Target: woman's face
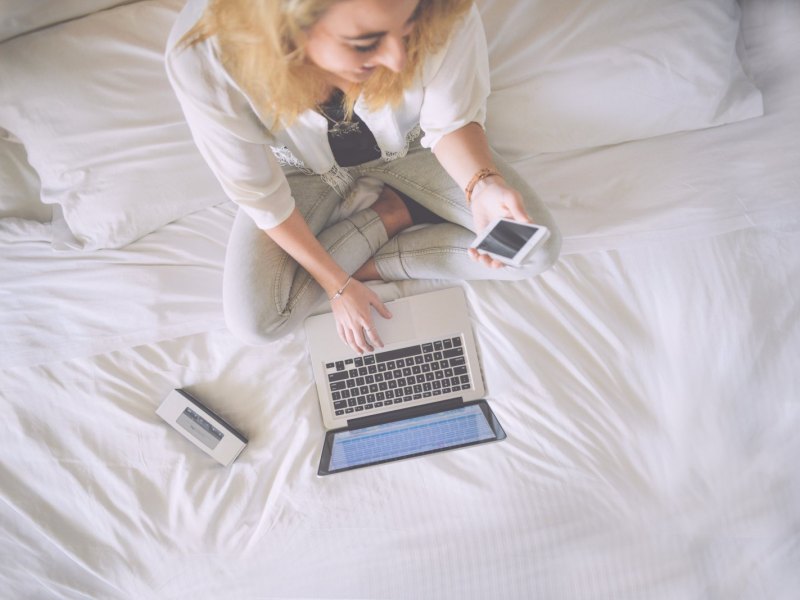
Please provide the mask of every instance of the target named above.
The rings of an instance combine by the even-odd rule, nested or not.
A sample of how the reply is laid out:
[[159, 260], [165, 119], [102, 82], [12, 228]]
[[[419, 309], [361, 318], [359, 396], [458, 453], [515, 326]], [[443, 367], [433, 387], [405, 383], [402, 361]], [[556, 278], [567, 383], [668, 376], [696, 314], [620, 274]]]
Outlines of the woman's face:
[[309, 30], [305, 45], [306, 55], [310, 61], [331, 75], [330, 82], [340, 87], [348, 84], [364, 82], [377, 66], [382, 66], [399, 73], [406, 64], [406, 51], [405, 38], [412, 32], [417, 5], [421, 0], [344, 0], [333, 4]]

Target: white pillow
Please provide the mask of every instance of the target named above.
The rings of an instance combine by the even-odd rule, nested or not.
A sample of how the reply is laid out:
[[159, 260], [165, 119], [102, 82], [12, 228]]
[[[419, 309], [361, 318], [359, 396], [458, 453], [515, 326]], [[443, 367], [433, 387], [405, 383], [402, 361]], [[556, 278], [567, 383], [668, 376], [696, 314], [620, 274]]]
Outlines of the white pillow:
[[[54, 246], [87, 249], [120, 247], [186, 214], [227, 199], [196, 148], [178, 102], [167, 79], [163, 59], [167, 36], [183, 0], [152, 0], [122, 6], [14, 38], [0, 45], [0, 124], [23, 143], [42, 183], [42, 202], [59, 205], [63, 219], [54, 219]], [[57, 231], [64, 222], [69, 231]]]
[[97, 11], [133, 1], [134, 0], [0, 0], [0, 13], [3, 17], [0, 21], [0, 41], [44, 27], [87, 15]]
[[527, 0], [523, 2], [504, 0], [479, 0], [489, 42], [493, 92], [489, 98], [487, 130], [494, 147], [511, 158], [517, 159], [536, 154], [593, 147], [719, 125], [763, 115], [762, 96], [743, 71], [736, 48], [740, 27], [740, 10], [736, 0]]
[[[28, 163], [26, 154], [22, 144], [4, 139], [0, 139], [0, 218], [14, 217], [44, 222], [50, 220], [52, 216], [52, 208], [40, 202], [40, 190], [39, 180], [34, 169]], [[4, 132], [0, 131], [0, 138]]]

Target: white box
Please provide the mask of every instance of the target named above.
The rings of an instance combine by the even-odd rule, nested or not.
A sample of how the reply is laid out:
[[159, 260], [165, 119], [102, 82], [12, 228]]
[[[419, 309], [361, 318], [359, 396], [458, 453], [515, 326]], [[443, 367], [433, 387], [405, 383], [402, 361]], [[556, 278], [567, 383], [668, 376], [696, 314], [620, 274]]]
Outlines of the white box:
[[172, 390], [155, 412], [182, 435], [200, 449], [224, 466], [228, 466], [236, 459], [246, 446], [248, 441], [244, 436], [216, 414], [187, 392], [181, 389]]

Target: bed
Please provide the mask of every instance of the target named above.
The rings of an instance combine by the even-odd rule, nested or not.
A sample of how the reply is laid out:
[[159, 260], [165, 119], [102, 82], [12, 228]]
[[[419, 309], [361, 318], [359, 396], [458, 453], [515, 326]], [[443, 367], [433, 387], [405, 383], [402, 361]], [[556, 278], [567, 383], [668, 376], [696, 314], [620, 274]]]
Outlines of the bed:
[[[554, 214], [564, 236], [562, 256], [554, 268], [532, 281], [464, 283], [492, 407], [509, 436], [503, 442], [319, 478], [315, 475], [324, 434], [302, 330], [265, 347], [244, 346], [226, 331], [220, 305], [225, 244], [235, 213], [194, 148], [160, 63], [167, 32], [181, 0], [23, 2], [0, 2], [0, 391], [3, 431], [0, 441], [0, 585], [6, 598], [742, 598], [795, 599], [800, 589], [800, 374], [800, 110], [800, 5], [794, 0], [565, 2], [481, 0], [493, 75], [486, 127], [493, 145], [531, 181]], [[225, 469], [187, 443], [154, 414], [172, 388], [187, 388], [246, 434], [250, 445], [233, 465]], [[386, 300], [454, 285], [446, 280], [375, 284]]]

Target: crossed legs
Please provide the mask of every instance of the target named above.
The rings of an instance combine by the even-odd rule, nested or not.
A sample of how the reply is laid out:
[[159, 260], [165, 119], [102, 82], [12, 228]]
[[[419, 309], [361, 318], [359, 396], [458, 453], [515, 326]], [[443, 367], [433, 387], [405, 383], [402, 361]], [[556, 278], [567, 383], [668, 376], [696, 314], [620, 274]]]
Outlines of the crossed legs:
[[[342, 268], [359, 280], [444, 279], [493, 279], [516, 280], [530, 278], [552, 265], [558, 255], [560, 236], [547, 210], [525, 181], [496, 156], [496, 164], [506, 180], [522, 192], [527, 211], [535, 222], [550, 227], [551, 236], [532, 256], [531, 262], [524, 268], [489, 269], [469, 258], [468, 249], [473, 237], [471, 214], [461, 191], [430, 152], [416, 145], [410, 149], [407, 157], [386, 163], [379, 160], [351, 169], [354, 176], [374, 176], [386, 184], [378, 199], [372, 206], [329, 226], [328, 221], [340, 200], [334, 191], [317, 176], [290, 172], [288, 176], [298, 208], [314, 234]], [[240, 210], [234, 224], [227, 249], [223, 288], [223, 305], [228, 328], [242, 340], [255, 344], [267, 343], [298, 327], [323, 297], [323, 290], [294, 260], [257, 227], [244, 211]], [[411, 229], [411, 214], [398, 191], [440, 217], [444, 222]]]

